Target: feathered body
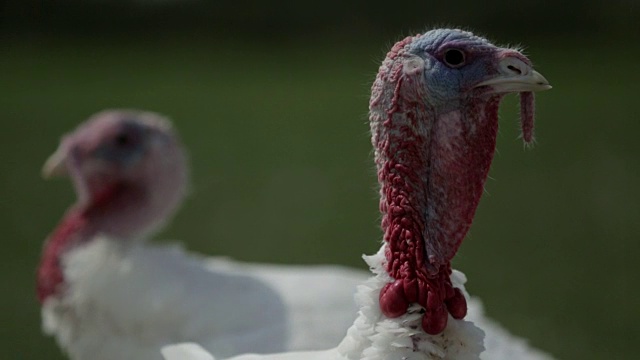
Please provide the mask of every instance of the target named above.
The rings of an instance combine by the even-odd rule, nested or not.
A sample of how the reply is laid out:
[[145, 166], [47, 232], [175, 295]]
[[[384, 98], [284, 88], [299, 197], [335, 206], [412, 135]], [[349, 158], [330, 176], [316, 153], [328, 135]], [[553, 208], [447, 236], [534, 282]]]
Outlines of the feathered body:
[[[390, 319], [382, 314], [378, 299], [380, 291], [391, 279], [385, 269], [386, 261], [383, 248], [376, 255], [364, 257], [371, 270], [375, 275], [359, 286], [355, 301], [359, 308], [358, 316], [344, 338], [337, 347], [326, 351], [304, 352], [293, 352], [288, 354], [256, 355], [252, 354], [235, 357], [232, 360], [292, 360], [296, 359], [321, 360], [382, 360], [395, 359], [418, 360], [434, 359], [461, 360], [479, 359], [478, 354], [484, 349], [483, 344], [484, 332], [471, 323], [464, 321], [453, 322], [443, 333], [437, 336], [426, 335], [421, 329], [421, 325], [424, 308], [413, 304], [406, 313], [396, 318]], [[465, 279], [462, 273], [454, 272], [451, 281], [462, 290]], [[428, 341], [422, 340], [429, 337]]]
[[[454, 320], [451, 316], [449, 324], [443, 333], [435, 336], [429, 335], [420, 329], [424, 310], [420, 305], [412, 305], [404, 315], [396, 318], [388, 318], [380, 311], [379, 298], [380, 291], [391, 279], [385, 270], [386, 260], [383, 247], [377, 254], [363, 257], [374, 275], [359, 285], [355, 298], [355, 302], [359, 309], [357, 318], [337, 347], [322, 351], [306, 351], [267, 355], [249, 354], [235, 357], [229, 360], [385, 360], [391, 359], [424, 360], [440, 359], [455, 360], [479, 359], [488, 360], [551, 360], [552, 357], [528, 345], [525, 340], [515, 337], [496, 323], [484, 316], [481, 302], [477, 299], [470, 297], [464, 289], [466, 278], [462, 272], [452, 270], [451, 283], [461, 290], [467, 301], [469, 308], [467, 320]], [[168, 347], [163, 352], [166, 360], [199, 360], [203, 353], [196, 344], [182, 344]], [[201, 359], [208, 360], [208, 356]]]
[[59, 149], [45, 165], [45, 174], [70, 176], [78, 194], [78, 202], [68, 210], [63, 219], [46, 242], [38, 274], [38, 293], [42, 306], [44, 333], [55, 336], [60, 346], [75, 360], [160, 359], [160, 348], [166, 344], [183, 341], [196, 341], [216, 356], [225, 357], [244, 352], [270, 352], [328, 347], [340, 340], [355, 317], [356, 308], [352, 300], [356, 285], [364, 278], [361, 272], [333, 266], [291, 267], [237, 263], [223, 258], [209, 259], [186, 253], [178, 246], [148, 245], [144, 240], [172, 214], [184, 196], [187, 180], [185, 154], [168, 121], [155, 114], [132, 111], [108, 111], [98, 114], [63, 139]]
[[500, 100], [508, 92], [521, 92], [522, 118], [525, 142], [532, 140], [534, 99], [530, 91], [550, 89], [547, 80], [532, 68], [530, 61], [516, 50], [496, 47], [484, 39], [462, 30], [438, 29], [401, 40], [392, 47], [380, 68], [372, 89], [370, 104], [370, 122], [380, 189], [380, 209], [382, 217], [383, 244], [378, 254], [366, 259], [375, 275], [358, 289], [356, 301], [360, 309], [353, 325], [337, 347], [326, 351], [240, 356], [232, 360], [260, 360], [329, 359], [333, 360], [414, 359], [481, 359], [484, 334], [474, 323], [464, 320], [468, 310], [468, 297], [463, 289], [464, 275], [452, 270], [450, 264], [469, 228], [482, 193], [495, 148]]
[[[178, 246], [124, 245], [104, 237], [98, 237], [64, 256], [66, 295], [48, 298], [43, 305], [43, 326], [47, 334], [55, 335], [60, 345], [75, 359], [160, 359], [159, 349], [164, 345], [180, 341], [196, 341], [219, 358], [246, 352], [270, 352], [328, 347], [341, 339], [354, 317], [355, 307], [352, 300], [356, 285], [363, 277], [361, 272], [338, 267], [289, 267], [239, 263], [224, 259], [208, 259], [186, 253]], [[338, 287], [336, 292], [324, 291], [327, 286]]]

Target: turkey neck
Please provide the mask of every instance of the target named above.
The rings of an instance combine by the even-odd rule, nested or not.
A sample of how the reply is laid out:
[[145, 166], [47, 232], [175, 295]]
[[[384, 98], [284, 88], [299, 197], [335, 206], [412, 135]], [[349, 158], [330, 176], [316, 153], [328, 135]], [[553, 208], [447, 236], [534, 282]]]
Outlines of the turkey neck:
[[111, 235], [110, 228], [109, 214], [113, 212], [115, 206], [130, 196], [124, 185], [120, 184], [107, 187], [102, 191], [97, 193], [86, 203], [79, 203], [72, 206], [51, 234], [46, 240], [37, 274], [37, 292], [38, 300], [42, 303], [51, 296], [63, 291], [64, 277], [62, 258], [68, 251], [95, 238], [99, 234]]
[[494, 151], [497, 132], [497, 112], [501, 96], [468, 97], [456, 100], [457, 106], [442, 113], [428, 101], [422, 70], [406, 66], [410, 60], [403, 49], [413, 38], [408, 38], [395, 45], [383, 63], [373, 85], [370, 106], [370, 121], [381, 196], [380, 205], [385, 245], [386, 269], [394, 281], [386, 285], [380, 292], [381, 311], [390, 318], [405, 314], [410, 303], [418, 303], [424, 307], [423, 329], [430, 334], [439, 334], [446, 326], [448, 313], [458, 320], [466, 315], [466, 302], [459, 289], [453, 287], [449, 278], [451, 273], [451, 261], [469, 228], [482, 193]]

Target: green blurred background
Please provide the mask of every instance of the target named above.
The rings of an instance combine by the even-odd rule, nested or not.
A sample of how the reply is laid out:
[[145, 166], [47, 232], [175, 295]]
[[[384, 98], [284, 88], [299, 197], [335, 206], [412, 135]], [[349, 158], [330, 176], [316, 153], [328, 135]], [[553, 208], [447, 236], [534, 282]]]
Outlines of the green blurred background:
[[377, 251], [381, 238], [378, 223], [376, 184], [368, 135], [367, 112], [369, 86], [388, 47], [402, 36], [443, 24], [469, 27], [501, 44], [522, 44], [540, 72], [550, 80], [555, 89], [538, 95], [536, 147], [524, 150], [519, 138], [517, 98], [509, 96], [502, 108], [498, 150], [484, 196], [471, 231], [454, 262], [469, 277], [468, 290], [484, 300], [488, 314], [519, 335], [561, 359], [634, 359], [640, 331], [639, 247], [640, 121], [638, 114], [640, 39], [640, 2], [632, 0], [566, 2], [558, 1], [478, 1], [434, 2], [409, 0], [398, 3], [378, 1], [269, 2], [203, 1], [1, 1], [0, 26], [0, 229], [4, 229], [1, 265], [0, 359], [63, 359], [54, 341], [41, 335], [39, 309], [34, 293], [34, 277], [42, 242], [74, 197], [68, 181], [45, 182], [39, 177], [40, 166], [57, 145], [59, 137], [94, 112], [110, 107], [133, 107], [157, 111], [172, 117], [192, 155], [193, 191], [178, 216], [158, 238], [181, 241], [194, 251], [250, 261], [304, 264], [329, 263], [365, 268], [360, 255]]

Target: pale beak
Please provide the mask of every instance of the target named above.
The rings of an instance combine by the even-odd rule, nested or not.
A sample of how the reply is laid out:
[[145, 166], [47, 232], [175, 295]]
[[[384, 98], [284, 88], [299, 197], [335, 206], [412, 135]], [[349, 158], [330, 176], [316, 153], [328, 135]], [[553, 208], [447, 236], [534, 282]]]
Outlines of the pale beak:
[[552, 88], [548, 81], [543, 75], [536, 71], [529, 65], [517, 58], [513, 57], [505, 57], [499, 63], [498, 69], [499, 73], [497, 76], [479, 83], [474, 87], [488, 86], [496, 93], [524, 92], [535, 91], [540, 91], [547, 90]]
[[42, 169], [42, 174], [43, 178], [48, 179], [53, 177], [68, 176], [67, 162], [68, 152], [66, 148], [60, 146], [46, 161]]

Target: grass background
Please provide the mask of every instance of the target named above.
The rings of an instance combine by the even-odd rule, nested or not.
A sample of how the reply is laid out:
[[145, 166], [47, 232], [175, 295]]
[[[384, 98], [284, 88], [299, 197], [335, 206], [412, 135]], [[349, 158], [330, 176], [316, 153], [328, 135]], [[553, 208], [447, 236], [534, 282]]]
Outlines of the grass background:
[[[172, 117], [191, 155], [193, 188], [180, 213], [157, 239], [181, 241], [194, 251], [210, 254], [225, 254], [240, 260], [299, 264], [332, 263], [364, 268], [360, 254], [376, 252], [380, 242], [376, 187], [368, 133], [367, 107], [370, 84], [392, 38], [351, 42], [325, 38], [272, 42], [201, 37], [92, 39], [38, 36], [2, 41], [0, 48], [0, 117], [0, 226], [4, 248], [0, 255], [0, 310], [0, 359], [63, 359], [53, 339], [42, 336], [34, 282], [42, 241], [74, 198], [68, 181], [44, 182], [39, 176], [40, 167], [61, 136], [91, 114], [104, 108], [129, 107], [154, 110]], [[532, 343], [562, 359], [635, 359], [640, 318], [638, 276], [640, 155], [638, 104], [640, 77], [635, 61], [640, 55], [639, 47], [605, 39], [549, 39], [531, 36], [523, 39], [538, 70], [550, 80], [555, 89], [537, 95], [537, 146], [524, 150], [519, 135], [517, 98], [510, 96], [502, 106], [498, 150], [474, 224], [453, 265], [467, 274], [469, 291], [483, 299], [489, 315]]]

